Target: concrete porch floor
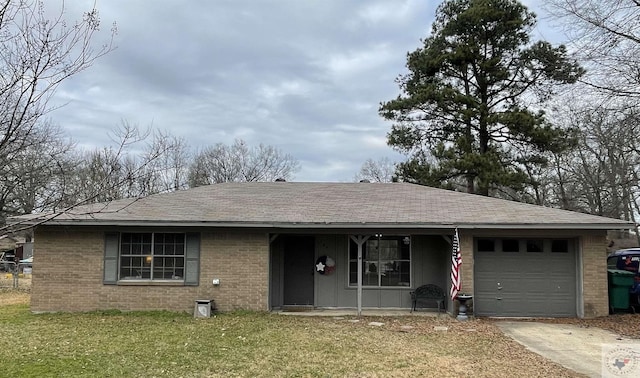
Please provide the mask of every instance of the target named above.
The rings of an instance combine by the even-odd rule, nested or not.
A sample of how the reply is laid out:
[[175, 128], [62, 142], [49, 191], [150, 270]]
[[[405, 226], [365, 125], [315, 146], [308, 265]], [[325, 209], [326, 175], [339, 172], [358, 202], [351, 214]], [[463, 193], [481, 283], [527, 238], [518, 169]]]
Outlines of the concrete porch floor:
[[[363, 309], [360, 316], [371, 317], [400, 317], [405, 316], [428, 317], [450, 317], [451, 315], [445, 312], [441, 312], [426, 310], [417, 310], [412, 312], [408, 309]], [[332, 317], [353, 316], [357, 316], [357, 309], [321, 309], [315, 308], [313, 309], [295, 309], [273, 310], [272, 312], [282, 315], [289, 316], [321, 316]]]

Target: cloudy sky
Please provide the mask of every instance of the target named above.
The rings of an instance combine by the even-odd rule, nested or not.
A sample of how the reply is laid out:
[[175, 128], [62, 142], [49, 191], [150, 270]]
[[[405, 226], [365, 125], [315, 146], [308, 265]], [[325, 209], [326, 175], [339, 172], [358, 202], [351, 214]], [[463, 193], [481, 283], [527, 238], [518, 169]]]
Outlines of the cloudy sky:
[[[352, 181], [365, 160], [386, 157], [396, 162], [404, 158], [386, 146], [386, 134], [392, 125], [377, 114], [379, 103], [395, 97], [400, 93], [394, 79], [405, 71], [406, 53], [419, 47], [421, 38], [428, 36], [438, 2], [429, 0], [236, 0], [192, 1], [96, 0], [104, 33], [96, 37], [97, 44], [106, 41], [112, 22], [117, 22], [116, 49], [96, 62], [90, 69], [66, 81], [58, 90], [53, 103], [66, 105], [50, 114], [50, 118], [64, 128], [80, 147], [91, 148], [109, 145], [108, 132], [122, 121], [157, 128], [185, 138], [193, 150], [218, 143], [230, 144], [239, 137], [252, 146], [261, 143], [274, 146], [296, 158], [301, 166], [293, 181]], [[91, 7], [95, 0], [66, 2], [67, 17], [74, 20]], [[555, 35], [542, 24], [535, 38], [557, 39]], [[523, 2], [541, 16], [545, 15], [536, 0]]]

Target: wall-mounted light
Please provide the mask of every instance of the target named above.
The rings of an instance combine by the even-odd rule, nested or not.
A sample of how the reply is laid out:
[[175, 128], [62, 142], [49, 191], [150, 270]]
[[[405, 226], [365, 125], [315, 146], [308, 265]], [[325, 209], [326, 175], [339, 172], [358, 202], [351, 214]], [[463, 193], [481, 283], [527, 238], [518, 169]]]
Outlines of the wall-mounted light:
[[406, 245], [409, 245], [410, 243], [410, 238], [409, 236], [405, 236], [403, 239], [403, 243]]
[[145, 259], [146, 264], [151, 264], [152, 260], [152, 257], [150, 256], [146, 256]]

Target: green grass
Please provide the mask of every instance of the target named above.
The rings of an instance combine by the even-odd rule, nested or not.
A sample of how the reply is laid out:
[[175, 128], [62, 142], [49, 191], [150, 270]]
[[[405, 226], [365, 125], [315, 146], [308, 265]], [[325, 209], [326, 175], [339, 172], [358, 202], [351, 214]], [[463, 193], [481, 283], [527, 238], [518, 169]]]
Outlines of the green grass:
[[[190, 377], [335, 377], [438, 376], [510, 376], [517, 370], [521, 376], [539, 374], [542, 363], [544, 375], [567, 376], [568, 372], [533, 355], [498, 332], [491, 324], [479, 321], [459, 323], [447, 318], [438, 319], [417, 317], [376, 319], [328, 318], [286, 316], [266, 313], [242, 312], [218, 314], [208, 319], [195, 319], [189, 314], [166, 312], [143, 312], [121, 313], [116, 311], [73, 314], [31, 314], [27, 304], [0, 305], [0, 348], [3, 352], [0, 375], [27, 377]], [[384, 322], [382, 328], [368, 325], [372, 320]], [[449, 326], [449, 331], [434, 331], [436, 325]], [[531, 365], [524, 364], [521, 354], [525, 355]], [[414, 328], [406, 330], [400, 327], [408, 325]]]

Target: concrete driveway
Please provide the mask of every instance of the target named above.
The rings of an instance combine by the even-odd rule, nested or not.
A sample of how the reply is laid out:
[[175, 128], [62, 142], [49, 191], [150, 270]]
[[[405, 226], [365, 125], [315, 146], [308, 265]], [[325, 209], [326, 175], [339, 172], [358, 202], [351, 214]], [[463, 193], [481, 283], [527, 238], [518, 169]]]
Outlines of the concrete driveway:
[[[553, 324], [523, 321], [499, 321], [495, 324], [507, 335], [530, 350], [567, 368], [591, 377], [614, 376], [640, 376], [640, 340], [624, 338], [614, 333], [597, 328], [587, 328], [566, 324]], [[635, 352], [635, 358], [626, 361], [626, 366], [619, 367], [615, 366], [618, 350]]]

